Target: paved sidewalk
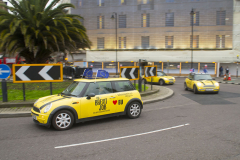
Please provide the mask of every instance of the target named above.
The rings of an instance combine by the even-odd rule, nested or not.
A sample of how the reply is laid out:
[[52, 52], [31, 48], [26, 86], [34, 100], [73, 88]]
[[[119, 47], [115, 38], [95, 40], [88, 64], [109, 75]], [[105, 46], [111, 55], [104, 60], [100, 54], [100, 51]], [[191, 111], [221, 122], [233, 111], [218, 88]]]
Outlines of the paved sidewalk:
[[[32, 107], [25, 107], [28, 105], [34, 106], [33, 105], [34, 102], [25, 102], [27, 105], [24, 107], [21, 106], [24, 105], [24, 102], [21, 102], [21, 105], [12, 103], [0, 103], [0, 107], [6, 106], [4, 107], [6, 108], [0, 108], [0, 118], [4, 118], [21, 117], [27, 117], [31, 116], [31, 111], [30, 111]], [[141, 94], [144, 105], [145, 104], [151, 103], [163, 100], [173, 96], [174, 92], [170, 89], [166, 87], [155, 85], [153, 85], [153, 90], [151, 90], [151, 86], [149, 85], [148, 84], [149, 90], [145, 91], [147, 92], [142, 92]], [[6, 105], [7, 104], [9, 105]]]

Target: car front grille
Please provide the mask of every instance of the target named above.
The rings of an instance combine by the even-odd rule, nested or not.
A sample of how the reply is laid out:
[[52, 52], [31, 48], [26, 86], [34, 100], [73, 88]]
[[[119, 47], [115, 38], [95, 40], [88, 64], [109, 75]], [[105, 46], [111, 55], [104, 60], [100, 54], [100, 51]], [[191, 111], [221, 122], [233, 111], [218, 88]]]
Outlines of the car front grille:
[[204, 85], [204, 87], [216, 87], [213, 85]]
[[169, 79], [171, 81], [174, 79]]
[[35, 111], [39, 113], [40, 113], [40, 109], [34, 106], [33, 109]]

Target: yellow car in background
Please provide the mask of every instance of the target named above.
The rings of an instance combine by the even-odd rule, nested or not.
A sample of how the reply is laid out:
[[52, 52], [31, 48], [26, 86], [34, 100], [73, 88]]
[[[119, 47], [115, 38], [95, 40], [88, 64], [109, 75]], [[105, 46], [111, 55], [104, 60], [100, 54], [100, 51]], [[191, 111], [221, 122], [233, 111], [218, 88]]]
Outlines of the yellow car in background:
[[188, 78], [185, 79], [184, 85], [184, 89], [187, 90], [193, 90], [194, 93], [208, 92], [212, 92], [217, 94], [219, 91], [220, 87], [218, 82], [213, 79], [212, 78], [209, 74], [199, 73], [190, 73], [188, 77]]
[[31, 114], [35, 123], [41, 125], [48, 127], [52, 125], [55, 129], [60, 130], [65, 130], [71, 128], [74, 123], [78, 123], [86, 121], [109, 117], [113, 116], [126, 115], [130, 118], [134, 119], [139, 117], [143, 108], [143, 103], [139, 92], [135, 88], [129, 80], [125, 78], [104, 78], [102, 79], [77, 79], [71, 84], [61, 93], [57, 95], [53, 95], [45, 97], [40, 98], [35, 102], [33, 107], [31, 110]]
[[151, 83], [149, 82], [156, 83], [157, 83], [161, 85], [168, 84], [174, 84], [175, 82], [175, 78], [171, 76], [167, 76], [164, 72], [160, 71], [157, 71], [157, 76], [155, 77], [146, 78], [143, 76], [145, 83]]

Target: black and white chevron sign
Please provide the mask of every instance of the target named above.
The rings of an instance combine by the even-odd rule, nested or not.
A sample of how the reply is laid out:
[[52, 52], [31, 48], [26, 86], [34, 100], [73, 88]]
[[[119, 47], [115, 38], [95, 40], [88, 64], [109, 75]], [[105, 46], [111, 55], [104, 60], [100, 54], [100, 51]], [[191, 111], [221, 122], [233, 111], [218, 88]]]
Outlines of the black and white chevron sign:
[[127, 78], [131, 80], [138, 80], [139, 78], [139, 67], [133, 67], [135, 68], [131, 67], [127, 68], [129, 67], [121, 67], [120, 70], [121, 70], [120, 75], [120, 77], [125, 78]]
[[54, 82], [61, 81], [63, 80], [62, 65], [60, 64], [37, 64], [33, 65], [29, 64], [30, 65], [23, 64], [25, 65], [13, 65], [13, 82], [16, 83], [21, 83], [40, 82]]
[[157, 69], [157, 66], [144, 66], [144, 76], [147, 77], [153, 77], [157, 76], [157, 71], [156, 73]]

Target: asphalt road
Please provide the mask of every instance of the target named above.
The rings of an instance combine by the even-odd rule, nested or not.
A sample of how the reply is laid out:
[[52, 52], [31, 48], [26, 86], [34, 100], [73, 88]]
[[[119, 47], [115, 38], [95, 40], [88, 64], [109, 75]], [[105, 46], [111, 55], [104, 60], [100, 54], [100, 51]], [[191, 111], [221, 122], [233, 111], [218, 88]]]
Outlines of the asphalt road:
[[175, 91], [174, 96], [166, 100], [150, 104], [144, 105], [144, 109], [140, 118], [132, 120], [123, 116], [111, 118], [74, 125], [71, 130], [63, 131], [57, 131], [36, 125], [32, 122], [32, 118], [10, 118], [0, 119], [0, 160], [17, 159], [37, 160], [40, 159], [50, 159], [93, 160], [97, 159], [108, 160], [144, 160], [148, 159], [153, 160], [193, 160], [197, 159], [206, 160], [223, 159], [240, 160], [240, 85], [221, 84], [219, 94], [199, 94], [195, 95], [192, 91], [184, 91], [183, 86], [184, 78], [177, 78], [176, 84], [167, 86]]

